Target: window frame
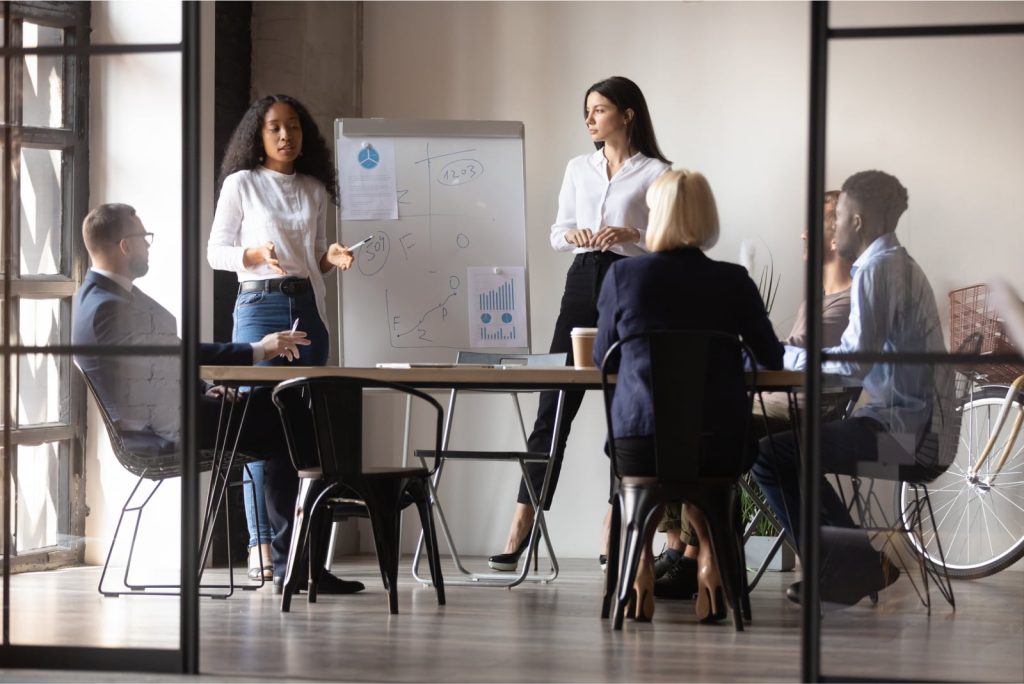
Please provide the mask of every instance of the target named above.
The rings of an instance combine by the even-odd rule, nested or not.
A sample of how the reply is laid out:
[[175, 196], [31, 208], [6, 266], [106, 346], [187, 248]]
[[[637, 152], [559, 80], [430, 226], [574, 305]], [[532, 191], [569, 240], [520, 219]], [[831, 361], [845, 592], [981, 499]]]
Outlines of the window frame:
[[[10, 57], [7, 99], [11, 106], [0, 123], [3, 136], [4, 161], [10, 166], [9, 187], [4, 187], [4, 200], [9, 203], [9, 253], [5, 253], [4, 267], [11, 272], [5, 277], [7, 316], [9, 345], [19, 345], [20, 303], [23, 299], [60, 299], [58, 319], [59, 346], [70, 344], [72, 299], [88, 267], [78, 226], [86, 213], [89, 189], [88, 164], [89, 58], [69, 53], [62, 60], [61, 128], [21, 125], [24, 54]], [[85, 500], [85, 388], [66, 354], [57, 354], [60, 416], [58, 422], [19, 425], [15, 408], [11, 410], [10, 444], [13, 451], [21, 445], [57, 443], [58, 464], [57, 485], [57, 544], [19, 551], [13, 543], [9, 561], [10, 573], [52, 569], [80, 563], [84, 560]], [[60, 150], [62, 154], [60, 176], [61, 210], [57, 274], [21, 275], [21, 157], [23, 149]], [[60, 2], [9, 3], [11, 48], [22, 47], [22, 26], [25, 21], [63, 31], [63, 46], [89, 45], [90, 3]], [[17, 457], [12, 457], [9, 510], [13, 516], [12, 533], [17, 534]], [[27, 355], [14, 349], [4, 361], [13, 392], [20, 358]]]

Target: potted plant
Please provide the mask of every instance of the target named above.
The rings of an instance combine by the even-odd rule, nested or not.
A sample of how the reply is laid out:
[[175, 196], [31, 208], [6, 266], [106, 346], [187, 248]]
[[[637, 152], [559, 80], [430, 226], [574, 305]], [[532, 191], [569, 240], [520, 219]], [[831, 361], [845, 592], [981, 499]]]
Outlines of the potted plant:
[[[766, 509], [768, 507], [758, 486], [748, 473], [744, 477], [750, 488], [741, 490], [741, 517], [745, 532], [752, 520], [756, 522], [744, 546], [747, 567], [755, 569], [759, 568], [767, 557], [780, 532], [765, 515], [758, 516], [759, 511], [758, 504]], [[783, 543], [771, 559], [766, 569], [772, 571], [787, 571], [795, 568], [795, 555], [793, 549], [787, 544]], [[753, 499], [748, 491], [753, 493]]]
[[[765, 514], [757, 517], [759, 510], [758, 504], [766, 510], [769, 510], [758, 486], [748, 473], [744, 477], [749, 487], [741, 490], [741, 519], [745, 530], [756, 517], [756, 522], [745, 544], [745, 553], [748, 567], [759, 568], [769, 553], [779, 532]], [[770, 315], [778, 290], [781, 277], [775, 273], [771, 250], [765, 245], [769, 262], [758, 271], [756, 261], [757, 243], [749, 239], [742, 242], [740, 250], [740, 262], [756, 282], [766, 311]], [[782, 544], [771, 560], [767, 569], [777, 571], [791, 570], [795, 565], [795, 555], [789, 544]], [[754, 501], [747, 491], [754, 493], [758, 500]]]

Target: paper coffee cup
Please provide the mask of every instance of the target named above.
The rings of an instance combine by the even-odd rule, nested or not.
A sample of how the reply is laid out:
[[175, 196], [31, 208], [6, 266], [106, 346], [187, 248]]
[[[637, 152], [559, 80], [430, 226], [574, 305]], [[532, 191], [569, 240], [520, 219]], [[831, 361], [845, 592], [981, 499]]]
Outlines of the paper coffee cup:
[[593, 357], [594, 342], [597, 334], [597, 328], [576, 327], [571, 330], [570, 335], [572, 343], [575, 369], [581, 369], [594, 368]]

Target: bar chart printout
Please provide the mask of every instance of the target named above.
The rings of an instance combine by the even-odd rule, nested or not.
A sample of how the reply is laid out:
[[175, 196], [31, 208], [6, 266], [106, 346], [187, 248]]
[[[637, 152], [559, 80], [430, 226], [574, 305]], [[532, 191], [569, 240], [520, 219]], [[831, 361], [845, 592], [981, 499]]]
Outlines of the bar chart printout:
[[525, 269], [521, 267], [472, 267], [467, 269], [469, 317], [469, 338], [474, 348], [498, 347], [521, 347], [527, 344], [525, 296]]

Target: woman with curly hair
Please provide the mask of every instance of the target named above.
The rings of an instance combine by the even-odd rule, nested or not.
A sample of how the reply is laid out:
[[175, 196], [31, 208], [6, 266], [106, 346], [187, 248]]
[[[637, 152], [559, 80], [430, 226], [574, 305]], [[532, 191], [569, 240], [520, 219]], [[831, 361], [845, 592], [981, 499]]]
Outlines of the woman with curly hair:
[[[289, 95], [273, 95], [259, 99], [250, 106], [229, 141], [220, 172], [221, 189], [207, 250], [208, 262], [215, 269], [237, 272], [239, 286], [234, 312], [233, 342], [256, 342], [269, 332], [292, 329], [295, 324], [308, 334], [311, 344], [300, 349], [299, 365], [325, 365], [329, 349], [323, 274], [336, 267], [345, 271], [351, 264], [354, 256], [341, 244], [326, 245], [326, 224], [329, 205], [338, 203], [337, 178], [328, 145], [305, 107]], [[249, 576], [253, 579], [270, 579], [269, 554], [272, 535], [263, 498], [262, 463], [249, 464], [254, 487], [243, 487], [250, 538]], [[286, 362], [283, 358], [264, 360], [263, 366]]]

